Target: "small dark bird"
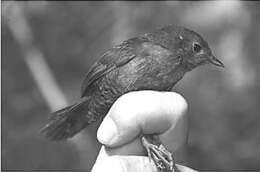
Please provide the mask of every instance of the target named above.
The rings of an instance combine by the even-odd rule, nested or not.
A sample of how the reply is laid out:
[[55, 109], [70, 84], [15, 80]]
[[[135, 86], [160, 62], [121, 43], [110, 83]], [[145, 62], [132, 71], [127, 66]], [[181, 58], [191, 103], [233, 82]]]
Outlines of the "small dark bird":
[[[81, 88], [81, 98], [79, 102], [64, 108], [53, 113], [48, 124], [42, 130], [45, 136], [51, 140], [63, 140], [72, 137], [90, 124], [105, 116], [114, 102], [122, 95], [130, 91], [145, 90], [170, 91], [175, 84], [183, 77], [185, 73], [201, 65], [210, 63], [220, 67], [224, 67], [223, 63], [214, 57], [206, 41], [198, 34], [191, 30], [181, 27], [170, 25], [149, 33], [133, 38], [127, 40], [105, 52], [102, 56], [100, 60], [93, 65], [86, 75]], [[143, 135], [142, 142], [149, 155], [153, 160], [160, 171], [167, 171], [177, 170], [171, 153], [167, 151], [161, 143], [156, 135]]]

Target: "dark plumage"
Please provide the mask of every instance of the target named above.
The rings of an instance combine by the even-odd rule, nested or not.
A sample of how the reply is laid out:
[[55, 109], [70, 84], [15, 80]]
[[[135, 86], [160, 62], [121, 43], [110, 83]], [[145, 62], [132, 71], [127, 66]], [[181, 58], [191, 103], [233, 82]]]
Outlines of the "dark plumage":
[[95, 121], [106, 114], [113, 103], [119, 96], [130, 91], [139, 90], [148, 90], [169, 91], [184, 75], [187, 72], [199, 65], [210, 62], [221, 67], [223, 64], [213, 56], [209, 47], [202, 37], [195, 32], [182, 27], [178, 27], [170, 25], [155, 31], [155, 32], [142, 35], [125, 41], [121, 44], [105, 52], [100, 60], [94, 64], [87, 74], [83, 82], [81, 92], [81, 100], [75, 104], [53, 113], [49, 123], [41, 130], [50, 140], [62, 140], [73, 136], [89, 124]]
[[109, 109], [118, 97], [128, 92], [138, 90], [147, 90], [170, 91], [173, 86], [183, 77], [185, 73], [202, 64], [211, 63], [221, 67], [223, 64], [213, 56], [207, 43], [200, 35], [195, 32], [182, 27], [178, 27], [170, 25], [153, 32], [129, 39], [107, 51], [103, 54], [100, 60], [94, 64], [85, 77], [82, 85], [81, 94], [81, 98], [79, 102], [75, 104], [53, 113], [49, 122], [42, 130], [46, 137], [52, 140], [61, 140], [69, 138], [75, 135], [88, 125], [107, 114]]

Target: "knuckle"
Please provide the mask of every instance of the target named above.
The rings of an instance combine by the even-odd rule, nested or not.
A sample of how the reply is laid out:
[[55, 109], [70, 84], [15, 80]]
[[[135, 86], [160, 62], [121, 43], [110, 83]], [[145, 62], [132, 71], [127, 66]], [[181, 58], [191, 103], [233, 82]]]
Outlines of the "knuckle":
[[188, 104], [186, 100], [181, 94], [174, 92], [166, 92], [167, 96], [166, 95], [164, 101], [165, 103], [167, 108], [171, 109], [171, 111], [172, 111], [174, 115], [181, 116], [186, 115], [188, 110]]

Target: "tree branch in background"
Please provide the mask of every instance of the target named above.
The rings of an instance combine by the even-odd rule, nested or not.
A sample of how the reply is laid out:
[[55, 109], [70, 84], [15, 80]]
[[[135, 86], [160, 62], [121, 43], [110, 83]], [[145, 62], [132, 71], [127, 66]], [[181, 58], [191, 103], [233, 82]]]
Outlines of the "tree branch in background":
[[51, 72], [51, 70], [45, 60], [43, 55], [40, 51], [34, 44], [31, 28], [30, 27], [23, 12], [23, 10], [19, 4], [20, 2], [3, 2], [3, 16], [5, 20], [6, 18], [6, 23], [13, 35], [14, 39], [18, 42], [20, 46], [26, 63], [38, 88], [51, 111], [54, 111], [67, 105], [68, 103]]
[[[18, 43], [21, 49], [26, 64], [29, 69], [36, 84], [46, 103], [51, 111], [55, 111], [59, 109], [68, 105], [68, 101], [58, 85], [46, 61], [42, 52], [35, 46], [32, 31], [30, 26], [26, 18], [23, 7], [23, 2], [16, 2], [3, 2], [3, 17], [12, 34], [14, 38]], [[88, 152], [90, 148], [93, 149], [93, 146], [89, 146], [94, 143], [91, 142], [93, 139], [89, 133], [84, 133], [86, 134], [79, 133], [75, 138], [67, 140], [72, 143], [79, 153], [80, 159], [78, 167], [84, 169], [89, 168], [91, 162], [88, 157], [89, 156]]]

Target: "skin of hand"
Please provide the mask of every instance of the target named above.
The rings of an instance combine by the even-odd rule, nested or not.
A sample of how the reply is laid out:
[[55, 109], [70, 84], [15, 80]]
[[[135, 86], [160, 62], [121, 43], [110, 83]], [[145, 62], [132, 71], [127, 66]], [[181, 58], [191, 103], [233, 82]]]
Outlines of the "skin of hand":
[[[156, 172], [157, 170], [153, 162], [149, 160], [143, 147], [140, 140], [140, 134], [158, 134], [160, 139], [167, 149], [174, 153], [181, 149], [186, 144], [188, 133], [188, 124], [187, 113], [188, 105], [185, 99], [181, 95], [174, 92], [141, 91], [126, 93], [118, 99], [113, 105], [101, 124], [97, 132], [97, 139], [103, 144], [96, 161], [92, 169], [92, 172], [103, 172], [107, 171], [120, 172]], [[176, 164], [180, 171], [185, 172], [191, 172], [196, 171], [187, 167]]]

